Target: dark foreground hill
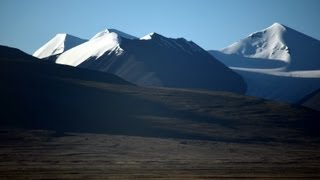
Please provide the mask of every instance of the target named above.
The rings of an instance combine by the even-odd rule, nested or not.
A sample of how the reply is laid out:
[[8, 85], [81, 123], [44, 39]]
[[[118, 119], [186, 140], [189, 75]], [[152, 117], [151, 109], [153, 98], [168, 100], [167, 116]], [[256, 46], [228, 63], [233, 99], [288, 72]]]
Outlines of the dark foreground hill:
[[39, 128], [46, 128], [61, 131], [94, 132], [138, 135], [210, 139], [208, 140], [249, 141], [272, 140], [279, 141], [297, 141], [305, 135], [318, 135], [319, 122], [316, 120], [320, 113], [308, 109], [229, 93], [178, 89], [150, 88], [143, 88], [131, 85], [113, 75], [100, 73], [48, 63], [24, 62], [2, 58], [0, 61], [1, 65], [1, 96], [3, 107], [1, 116], [1, 123], [15, 124], [22, 127]]
[[[39, 59], [29, 55], [17, 49], [4, 46], [0, 46], [0, 51], [1, 75], [1, 80], [5, 83], [13, 83], [19, 86], [18, 82], [15, 83], [15, 78], [22, 79], [25, 77], [23, 76], [29, 77], [29, 81], [32, 81], [32, 78], [36, 79], [39, 78], [48, 78], [52, 77], [57, 78], [71, 78], [87, 80], [93, 80], [99, 82], [104, 82], [116, 84], [132, 84], [116, 76], [108, 73], [103, 73], [95, 71], [79, 68], [75, 68], [67, 66], [54, 64], [54, 63], [46, 61], [42, 61]], [[28, 80], [26, 77], [26, 83]], [[0, 87], [5, 87], [4, 85]]]
[[230, 93], [160, 88], [143, 88], [129, 84], [113, 75], [104, 74], [104, 78], [93, 75], [91, 71], [47, 63], [29, 62], [1, 56], [0, 63], [1, 86], [0, 91], [1, 105], [0, 124], [1, 122], [0, 177], [41, 179], [46, 178], [92, 178], [121, 177], [126, 179], [139, 178], [182, 178], [247, 177], [319, 177], [319, 112], [308, 109]]

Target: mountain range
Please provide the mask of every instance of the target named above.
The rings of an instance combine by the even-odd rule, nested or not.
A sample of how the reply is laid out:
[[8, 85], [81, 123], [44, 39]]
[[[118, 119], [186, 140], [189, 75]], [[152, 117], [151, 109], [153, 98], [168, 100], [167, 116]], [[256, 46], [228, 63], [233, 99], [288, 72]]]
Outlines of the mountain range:
[[[69, 35], [62, 36], [59, 34], [35, 52], [34, 56], [61, 64], [80, 67], [114, 74], [132, 83], [144, 86], [173, 87], [202, 89], [235, 92], [267, 99], [286, 102], [295, 104], [299, 104], [316, 91], [320, 89], [320, 63], [317, 54], [320, 49], [320, 41], [279, 23], [275, 23], [268, 28], [255, 32], [223, 49], [206, 51], [196, 44], [183, 38], [168, 38], [156, 33], [152, 33], [140, 38], [136, 37], [115, 29], [109, 29], [99, 32], [89, 40], [85, 40]], [[318, 106], [312, 106], [308, 106], [318, 110]]]
[[[62, 64], [112, 73], [130, 82], [144, 86], [171, 87], [206, 89], [218, 91], [224, 91], [244, 93], [246, 89], [246, 85], [241, 77], [213, 57], [203, 49], [191, 41], [188, 41], [183, 38], [174, 39], [165, 37], [156, 33], [151, 33], [139, 39], [117, 30], [105, 30], [98, 33], [89, 40], [64, 51], [57, 56], [54, 54], [45, 58], [53, 59], [57, 64]], [[54, 41], [55, 37], [37, 51], [41, 50], [43, 54], [49, 54], [56, 51], [49, 47], [46, 52], [46, 46], [61, 48], [54, 43], [64, 44], [58, 41]], [[60, 39], [66, 44], [70, 44], [67, 39]]]

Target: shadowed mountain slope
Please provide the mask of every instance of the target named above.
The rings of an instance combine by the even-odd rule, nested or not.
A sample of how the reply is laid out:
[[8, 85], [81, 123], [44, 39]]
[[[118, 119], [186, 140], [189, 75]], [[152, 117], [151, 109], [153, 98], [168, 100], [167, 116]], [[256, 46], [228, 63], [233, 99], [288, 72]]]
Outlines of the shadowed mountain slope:
[[244, 93], [246, 89], [246, 85], [241, 77], [221, 63], [192, 41], [188, 41], [182, 38], [172, 39], [174, 38], [168, 38], [156, 33], [152, 33], [142, 38], [138, 39], [132, 36], [116, 30], [106, 30], [96, 34], [90, 40], [64, 52], [58, 56], [53, 56], [49, 57], [50, 61], [54, 61], [59, 64], [81, 67], [99, 71], [112, 73], [130, 82], [143, 86], [172, 87], [202, 89], [221, 91], [226, 91], [240, 93]]
[[[303, 108], [229, 93], [201, 91], [182, 89], [152, 88], [145, 88], [129, 85], [113, 76], [115, 82], [96, 80], [94, 77], [90, 79], [72, 75], [75, 68], [52, 64], [32, 62], [17, 63], [14, 58], [6, 58], [0, 56], [1, 89], [0, 94], [3, 106], [1, 116], [1, 124], [32, 128], [40, 128], [51, 129], [62, 132], [68, 131], [75, 132], [93, 132], [117, 134], [192, 139], [245, 142], [257, 142], [280, 141], [284, 142], [309, 141], [317, 141], [319, 136], [319, 123], [317, 119], [319, 112]], [[60, 68], [65, 68], [64, 71], [68, 71], [66, 77], [58, 73]], [[43, 67], [47, 71], [40, 71]]]

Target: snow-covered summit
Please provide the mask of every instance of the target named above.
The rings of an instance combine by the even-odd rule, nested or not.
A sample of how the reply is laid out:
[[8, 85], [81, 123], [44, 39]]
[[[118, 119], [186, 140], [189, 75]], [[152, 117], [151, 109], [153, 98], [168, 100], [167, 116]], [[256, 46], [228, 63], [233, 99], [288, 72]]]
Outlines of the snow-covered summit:
[[270, 30], [276, 32], [274, 33], [279, 33], [285, 31], [287, 30], [285, 29], [289, 28], [284, 25], [280, 23], [276, 22], [275, 22], [270, 26], [265, 29], [266, 30]]
[[286, 27], [278, 23], [274, 23], [273, 25], [261, 31], [256, 32], [251, 34], [238, 42], [234, 43], [220, 51], [226, 54], [236, 54], [240, 56], [253, 58], [268, 59], [281, 60], [285, 62], [289, 62], [291, 58], [289, 48], [284, 40], [283, 36], [287, 29]]
[[34, 56], [43, 59], [41, 58], [46, 58], [51, 56], [60, 54], [82, 43], [86, 41], [86, 40], [64, 33], [61, 33], [56, 35], [49, 41], [37, 50], [33, 55]]
[[109, 32], [113, 32], [117, 34], [123, 38], [130, 39], [138, 39], [138, 38], [134, 36], [121, 31], [116, 29], [109, 29]]
[[97, 33], [97, 34], [93, 36], [90, 40], [103, 36], [105, 34], [111, 33], [111, 32], [115, 33], [119, 36], [123, 38], [130, 39], [137, 39], [137, 37], [133, 36], [118, 30], [114, 29], [106, 29], [102, 31]]
[[251, 34], [245, 38], [219, 51], [227, 55], [236, 55], [240, 57], [255, 59], [270, 60], [279, 60], [285, 62], [288, 66], [285, 68], [292, 70], [318, 70], [320, 66], [320, 62], [318, 59], [318, 54], [320, 47], [320, 41], [304, 34], [284, 25], [277, 23], [275, 23], [269, 27], [265, 29]]
[[293, 103], [297, 103], [308, 94], [320, 88], [320, 63], [319, 59], [320, 41], [279, 23], [275, 23], [267, 28], [251, 34], [245, 38], [219, 51], [208, 51], [215, 57], [239, 74], [244, 78], [247, 84], [247, 95], [261, 97], [266, 99], [277, 100]]
[[106, 52], [110, 52], [116, 50], [117, 53], [121, 53], [121, 49], [119, 46], [121, 39], [119, 35], [113, 32], [109, 32], [105, 33], [104, 32], [100, 32], [93, 38], [92, 38], [88, 41], [69, 50], [65, 52], [60, 56], [57, 58], [56, 63], [69, 65], [73, 66], [77, 66], [84, 61], [93, 58], [97, 59], [101, 56], [105, 54]]
[[151, 33], [150, 33], [140, 38], [140, 40], [151, 40], [154, 35], [157, 35], [157, 33], [153, 32]]

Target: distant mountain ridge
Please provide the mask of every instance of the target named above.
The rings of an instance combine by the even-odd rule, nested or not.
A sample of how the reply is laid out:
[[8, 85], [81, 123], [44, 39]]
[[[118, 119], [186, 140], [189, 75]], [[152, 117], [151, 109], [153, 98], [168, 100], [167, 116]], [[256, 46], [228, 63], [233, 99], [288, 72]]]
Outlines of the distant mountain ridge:
[[55, 63], [85, 68], [112, 73], [130, 82], [144, 86], [151, 86], [172, 87], [187, 88], [206, 89], [220, 91], [227, 91], [241, 93], [245, 92], [246, 86], [242, 78], [213, 57], [203, 49], [191, 41], [188, 41], [182, 38], [175, 39], [171, 38], [167, 38], [157, 33], [151, 33], [140, 39], [117, 30], [107, 30], [98, 33], [89, 40], [70, 49], [64, 52], [55, 59]]
[[273, 100], [278, 100], [293, 103], [297, 103], [307, 95], [320, 88], [320, 62], [319, 58], [320, 46], [320, 41], [306, 35], [284, 25], [275, 22], [273, 25], [263, 30], [251, 34], [245, 38], [239, 41], [234, 43], [229, 46], [218, 51], [216, 50], [209, 51], [213, 56], [238, 73], [245, 79], [248, 87], [246, 94]]
[[[225, 48], [219, 51], [224, 54], [231, 55], [236, 55], [240, 57], [252, 58], [259, 59], [278, 60], [287, 63], [286, 69], [291, 70], [318, 70], [320, 66], [320, 62], [318, 59], [318, 54], [320, 47], [320, 41], [308, 36], [293, 29], [284, 25], [278, 23], [274, 23], [274, 24], [267, 28], [261, 31], [256, 32], [251, 34], [247, 37]], [[214, 50], [210, 52], [214, 54]]]
[[36, 51], [34, 52], [33, 56], [43, 59], [43, 58], [47, 58], [51, 56], [58, 55], [80, 44], [88, 40], [86, 40], [64, 33], [60, 33], [55, 36], [48, 42]]
[[284, 41], [283, 36], [287, 29], [286, 27], [278, 23], [274, 23], [274, 24], [267, 28], [261, 31], [256, 32], [251, 34], [247, 37], [237, 42], [232, 44], [229, 46], [219, 51], [225, 54], [234, 54], [245, 57], [265, 59], [269, 59], [280, 60], [286, 62], [290, 62], [290, 56], [289, 49], [287, 45]]
[[113, 32], [111, 33], [115, 33], [119, 36], [123, 38], [130, 39], [139, 39], [136, 37], [131, 35], [115, 29], [106, 29], [102, 31], [97, 33], [97, 34], [93, 36], [90, 40], [100, 37], [104, 35]]

